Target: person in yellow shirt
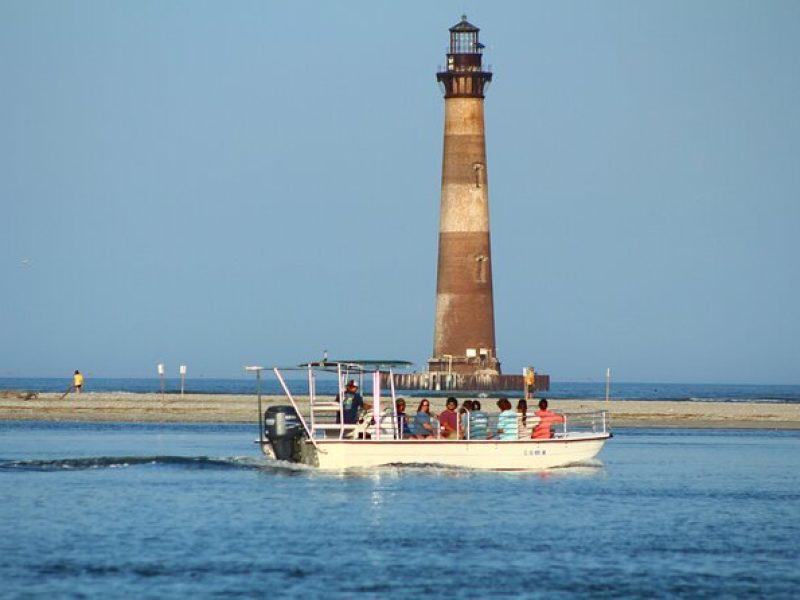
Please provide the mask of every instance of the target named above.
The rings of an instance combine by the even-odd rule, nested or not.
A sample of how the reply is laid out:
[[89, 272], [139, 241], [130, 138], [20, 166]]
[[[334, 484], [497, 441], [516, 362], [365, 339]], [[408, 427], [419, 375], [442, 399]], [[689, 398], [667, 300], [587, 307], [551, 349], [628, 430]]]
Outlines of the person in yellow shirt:
[[531, 367], [527, 367], [525, 374], [525, 399], [531, 399], [535, 393], [535, 370]]
[[82, 374], [81, 374], [79, 370], [75, 370], [73, 377], [73, 389], [76, 393], [80, 393], [83, 385], [84, 378]]

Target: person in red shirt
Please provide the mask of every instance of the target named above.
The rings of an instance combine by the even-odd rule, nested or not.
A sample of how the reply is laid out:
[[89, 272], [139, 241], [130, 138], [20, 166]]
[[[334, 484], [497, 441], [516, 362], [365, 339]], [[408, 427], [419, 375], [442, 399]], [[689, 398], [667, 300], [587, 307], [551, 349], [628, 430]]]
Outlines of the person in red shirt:
[[438, 417], [442, 430], [442, 436], [448, 438], [457, 437], [458, 429], [458, 415], [456, 411], [457, 401], [454, 397], [448, 397], [446, 404], [446, 410], [439, 414]]
[[531, 436], [532, 439], [548, 439], [553, 437], [552, 425], [555, 423], [563, 423], [565, 419], [563, 415], [553, 412], [548, 410], [548, 403], [546, 399], [542, 399], [539, 403], [539, 410], [535, 411], [535, 416], [539, 417], [540, 421], [535, 427]]

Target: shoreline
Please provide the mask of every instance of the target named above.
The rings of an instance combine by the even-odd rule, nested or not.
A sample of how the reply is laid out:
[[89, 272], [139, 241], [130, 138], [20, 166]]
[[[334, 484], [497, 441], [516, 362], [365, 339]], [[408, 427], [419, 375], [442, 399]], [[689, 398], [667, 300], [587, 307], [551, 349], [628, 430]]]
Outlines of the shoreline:
[[[255, 395], [207, 394], [165, 394], [163, 398], [159, 393], [90, 392], [68, 395], [61, 400], [59, 393], [40, 393], [37, 397], [25, 399], [24, 394], [0, 396], [0, 421], [23, 420], [44, 421], [123, 422], [252, 423], [257, 419], [257, 399]], [[611, 428], [682, 428], [715, 429], [719, 428], [800, 430], [800, 404], [698, 401], [574, 400], [550, 400], [550, 408], [567, 412], [608, 411]], [[262, 410], [272, 405], [289, 404], [284, 396], [263, 395]], [[431, 398], [432, 411], [437, 413], [444, 409], [445, 398]], [[307, 408], [308, 397], [295, 397], [302, 412]], [[484, 401], [484, 410], [491, 413], [496, 412], [493, 401]], [[409, 406], [409, 413], [416, 413], [413, 399]]]

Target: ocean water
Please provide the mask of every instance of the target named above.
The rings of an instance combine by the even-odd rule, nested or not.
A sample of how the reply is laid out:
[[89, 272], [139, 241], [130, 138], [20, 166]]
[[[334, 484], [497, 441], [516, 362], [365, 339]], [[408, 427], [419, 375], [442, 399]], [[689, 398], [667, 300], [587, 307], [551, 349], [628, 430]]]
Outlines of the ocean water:
[[257, 432], [251, 425], [215, 425], [0, 422], [0, 594], [3, 598], [88, 597], [181, 598], [191, 597], [382, 598], [454, 597], [565, 598], [581, 597], [690, 598], [746, 597], [797, 598], [800, 581], [800, 432], [704, 430], [619, 430], [595, 462], [541, 473], [488, 473], [436, 468], [396, 468], [329, 474], [302, 467], [290, 468], [262, 458], [253, 442]]
[[[637, 383], [611, 382], [610, 397], [617, 400], [664, 400], [687, 401], [707, 400], [731, 402], [777, 402], [800, 403], [800, 385], [693, 384], [685, 383]], [[255, 394], [256, 384], [254, 378], [228, 379], [193, 378], [185, 380], [184, 389], [185, 393], [232, 394]], [[158, 378], [97, 378], [87, 377], [84, 388], [88, 392], [116, 392], [149, 393], [159, 392], [161, 384]], [[605, 397], [605, 382], [559, 382], [551, 382], [551, 389], [536, 396], [557, 399], [596, 399]], [[19, 378], [5, 377], [0, 379], [0, 390], [20, 390], [44, 392], [62, 392], [69, 388], [72, 378]], [[261, 384], [262, 393], [272, 395], [282, 395], [282, 388], [270, 372], [265, 372]], [[317, 384], [318, 392], [332, 395], [336, 393], [335, 379], [320, 379]], [[296, 377], [288, 382], [293, 393], [307, 394], [307, 380]], [[168, 378], [164, 381], [165, 393], [179, 393], [181, 388], [180, 379]], [[431, 394], [426, 391], [402, 392], [407, 396], [423, 396]], [[449, 395], [443, 392], [438, 395]]]

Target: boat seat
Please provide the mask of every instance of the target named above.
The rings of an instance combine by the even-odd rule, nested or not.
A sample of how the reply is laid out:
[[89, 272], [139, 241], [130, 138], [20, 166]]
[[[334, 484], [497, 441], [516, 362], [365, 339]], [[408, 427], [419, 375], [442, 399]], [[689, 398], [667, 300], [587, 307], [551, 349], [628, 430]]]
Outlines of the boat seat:
[[338, 412], [340, 411], [340, 407], [339, 403], [333, 402], [315, 402], [312, 409], [316, 412], [326, 412], [331, 411]]
[[357, 425], [346, 425], [345, 427], [351, 427], [353, 430], [345, 434], [345, 437], [351, 439], [357, 439], [366, 438], [370, 432], [369, 430], [372, 426], [372, 414], [366, 414]]

